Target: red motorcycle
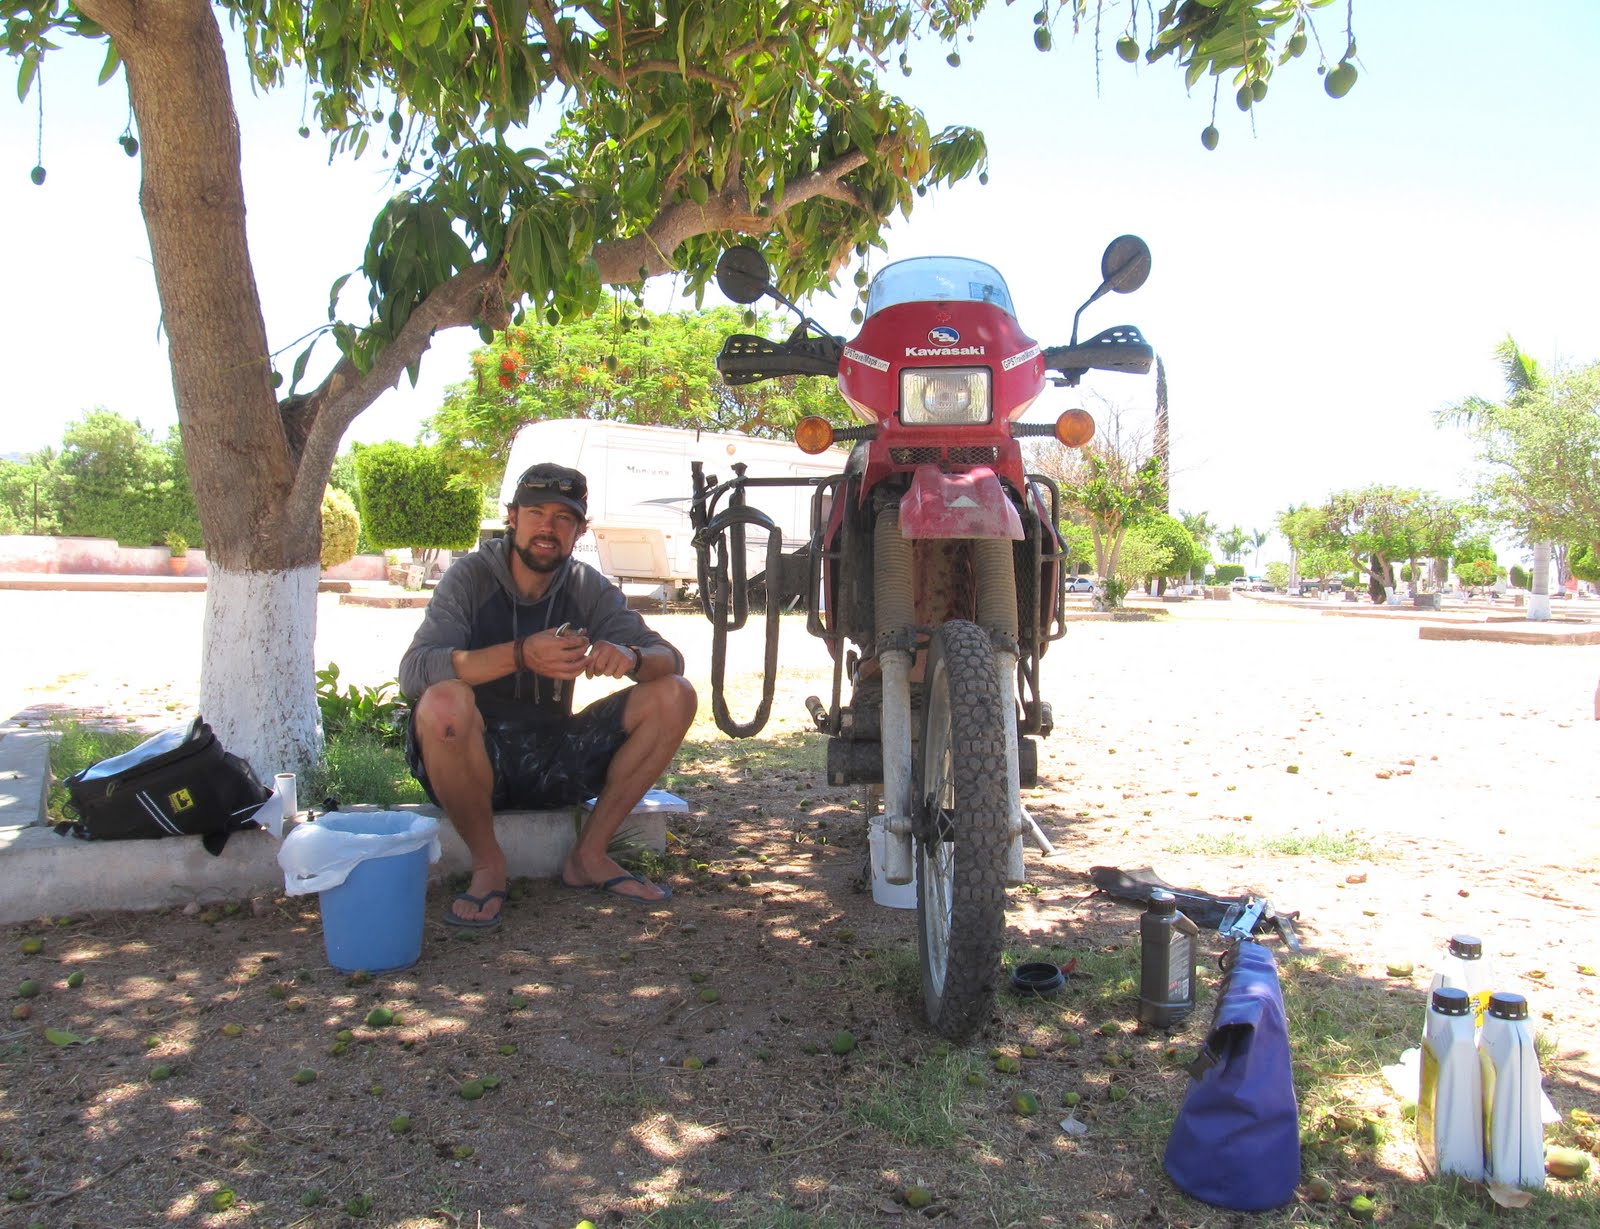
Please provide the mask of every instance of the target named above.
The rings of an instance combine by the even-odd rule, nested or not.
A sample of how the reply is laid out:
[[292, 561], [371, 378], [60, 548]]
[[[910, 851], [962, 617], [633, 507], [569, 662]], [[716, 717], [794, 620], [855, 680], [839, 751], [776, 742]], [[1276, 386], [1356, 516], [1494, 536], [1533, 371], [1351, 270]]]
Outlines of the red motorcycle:
[[1049, 425], [1018, 422], [1051, 381], [1074, 386], [1089, 369], [1145, 373], [1154, 350], [1132, 325], [1110, 329], [1078, 343], [1078, 319], [1104, 293], [1135, 291], [1148, 277], [1151, 253], [1139, 237], [1122, 236], [1103, 255], [1101, 285], [1078, 310], [1067, 346], [1043, 348], [1021, 330], [1001, 274], [979, 260], [926, 256], [883, 267], [868, 287], [863, 325], [850, 342], [830, 335], [774, 289], [764, 257], [752, 247], [731, 248], [719, 262], [716, 279], [727, 298], [747, 305], [768, 294], [802, 317], [786, 342], [742, 334], [727, 338], [716, 365], [731, 385], [791, 375], [829, 375], [863, 425], [840, 429], [815, 416], [796, 427], [796, 444], [814, 454], [841, 440], [853, 445], [841, 475], [807, 480], [735, 476], [723, 483], [694, 466], [693, 520], [703, 609], [713, 624], [713, 710], [719, 727], [735, 738], [759, 733], [770, 712], [777, 665], [778, 600], [767, 601], [765, 689], [754, 721], [739, 724], [728, 713], [723, 692], [727, 634], [747, 623], [745, 534], [767, 533], [767, 577], [783, 572], [781, 532], [747, 498], [766, 486], [813, 485], [807, 628], [826, 642], [834, 662], [832, 700], [806, 699], [813, 721], [827, 736], [828, 783], [882, 786], [875, 871], [891, 884], [915, 883], [926, 1018], [944, 1036], [964, 1039], [987, 1018], [1000, 977], [1006, 886], [1024, 881], [1022, 838], [1029, 830], [1048, 852], [1049, 844], [1023, 808], [1020, 790], [1037, 782], [1037, 738], [1051, 733], [1051, 707], [1039, 694], [1041, 657], [1064, 632], [1065, 549], [1058, 530], [1059, 490], [1050, 478], [1025, 472], [1019, 438], [1045, 435], [1076, 448], [1092, 439], [1095, 424], [1086, 410], [1070, 408]]

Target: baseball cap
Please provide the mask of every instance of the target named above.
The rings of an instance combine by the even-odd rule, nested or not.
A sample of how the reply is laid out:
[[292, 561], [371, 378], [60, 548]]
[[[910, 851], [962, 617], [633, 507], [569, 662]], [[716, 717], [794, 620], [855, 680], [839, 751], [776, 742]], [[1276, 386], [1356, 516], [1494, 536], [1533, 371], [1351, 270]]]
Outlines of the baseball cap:
[[552, 463], [537, 463], [527, 468], [519, 477], [515, 495], [512, 501], [514, 506], [528, 506], [552, 502], [563, 504], [573, 510], [580, 518], [587, 519], [587, 480], [580, 471]]

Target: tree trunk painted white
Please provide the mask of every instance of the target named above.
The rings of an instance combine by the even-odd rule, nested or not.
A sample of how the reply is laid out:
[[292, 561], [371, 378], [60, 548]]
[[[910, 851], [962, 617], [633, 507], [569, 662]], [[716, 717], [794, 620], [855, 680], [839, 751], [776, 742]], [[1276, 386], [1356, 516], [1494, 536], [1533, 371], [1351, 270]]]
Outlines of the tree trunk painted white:
[[1528, 601], [1527, 618], [1531, 620], [1547, 620], [1551, 618], [1551, 609], [1549, 591], [1549, 571], [1551, 544], [1547, 541], [1534, 542], [1531, 583], [1532, 592]]
[[208, 576], [203, 646], [200, 711], [227, 750], [246, 759], [265, 784], [280, 772], [303, 773], [320, 759], [323, 740], [314, 684], [314, 653], [318, 568], [307, 566], [273, 572], [240, 572], [214, 567]]

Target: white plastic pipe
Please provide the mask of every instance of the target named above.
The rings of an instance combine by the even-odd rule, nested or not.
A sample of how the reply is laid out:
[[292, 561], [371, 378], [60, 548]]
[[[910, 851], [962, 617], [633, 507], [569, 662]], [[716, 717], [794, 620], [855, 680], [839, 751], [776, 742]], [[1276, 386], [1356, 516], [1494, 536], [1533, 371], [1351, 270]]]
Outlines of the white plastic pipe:
[[911, 814], [913, 759], [912, 754], [910, 682], [911, 653], [897, 650], [881, 654], [879, 660], [882, 676], [881, 744], [884, 781], [884, 874], [890, 884], [910, 883], [913, 876], [913, 844], [911, 836]]

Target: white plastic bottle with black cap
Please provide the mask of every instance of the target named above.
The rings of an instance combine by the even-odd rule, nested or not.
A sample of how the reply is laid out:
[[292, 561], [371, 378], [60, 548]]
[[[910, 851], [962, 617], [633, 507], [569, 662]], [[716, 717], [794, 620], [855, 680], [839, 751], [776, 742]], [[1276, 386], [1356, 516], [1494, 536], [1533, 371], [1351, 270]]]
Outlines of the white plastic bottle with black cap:
[[1457, 987], [1441, 987], [1431, 993], [1421, 1057], [1421, 1076], [1415, 1127], [1422, 1161], [1432, 1175], [1448, 1173], [1481, 1182], [1484, 1172], [1484, 1139], [1483, 1088], [1470, 1000], [1465, 990]]
[[1533, 1037], [1528, 1025], [1528, 1003], [1522, 995], [1498, 991], [1490, 999], [1479, 1043], [1485, 1124], [1486, 1177], [1488, 1181], [1536, 1190], [1545, 1184], [1541, 1075]]
[[1450, 938], [1443, 960], [1430, 985], [1430, 991], [1445, 987], [1456, 987], [1465, 990], [1473, 1002], [1474, 1026], [1481, 1028], [1495, 979], [1491, 962], [1484, 956], [1482, 942], [1476, 935], [1458, 934]]

